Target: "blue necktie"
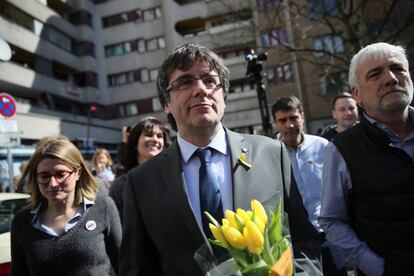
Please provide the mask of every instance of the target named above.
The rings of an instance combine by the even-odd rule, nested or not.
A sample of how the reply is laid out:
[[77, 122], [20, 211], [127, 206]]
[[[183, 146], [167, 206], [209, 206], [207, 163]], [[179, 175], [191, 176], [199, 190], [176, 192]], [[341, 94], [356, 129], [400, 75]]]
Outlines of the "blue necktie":
[[211, 165], [211, 148], [207, 148], [203, 150], [198, 150], [196, 153], [200, 159], [201, 164], [199, 171], [199, 182], [200, 204], [202, 217], [203, 229], [207, 237], [212, 237], [211, 231], [208, 226], [209, 220], [204, 214], [204, 210], [205, 211], [209, 212], [220, 224], [223, 217], [223, 213], [221, 200], [221, 196], [218, 182]]

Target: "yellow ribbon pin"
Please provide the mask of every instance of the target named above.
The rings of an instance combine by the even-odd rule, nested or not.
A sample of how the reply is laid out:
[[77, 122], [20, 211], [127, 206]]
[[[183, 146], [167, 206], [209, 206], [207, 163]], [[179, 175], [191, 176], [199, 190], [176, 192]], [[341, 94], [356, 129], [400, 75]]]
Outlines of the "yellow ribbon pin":
[[251, 168], [252, 166], [252, 165], [246, 162], [246, 154], [247, 150], [248, 149], [244, 148], [243, 147], [242, 152], [239, 158], [238, 159], [238, 163], [242, 165], [246, 170]]

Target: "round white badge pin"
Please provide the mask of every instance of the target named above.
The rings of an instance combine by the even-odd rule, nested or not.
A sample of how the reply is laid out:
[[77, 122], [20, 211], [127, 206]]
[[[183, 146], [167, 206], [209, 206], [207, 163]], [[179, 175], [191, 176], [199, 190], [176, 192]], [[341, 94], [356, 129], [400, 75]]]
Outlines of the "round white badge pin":
[[92, 231], [96, 229], [96, 222], [94, 220], [90, 220], [86, 222], [85, 227], [88, 231]]

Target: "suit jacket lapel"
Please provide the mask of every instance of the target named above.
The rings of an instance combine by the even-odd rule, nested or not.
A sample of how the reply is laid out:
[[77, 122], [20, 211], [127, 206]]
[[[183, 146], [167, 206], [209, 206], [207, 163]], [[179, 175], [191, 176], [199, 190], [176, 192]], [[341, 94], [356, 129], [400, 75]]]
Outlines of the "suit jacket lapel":
[[[276, 184], [275, 182], [274, 187], [272, 183], [276, 179], [270, 179], [271, 175], [264, 179], [262, 175], [265, 170], [261, 170], [261, 166], [272, 166], [272, 164], [268, 164], [269, 160], [254, 153], [254, 149], [249, 139], [239, 134], [226, 129], [229, 141], [232, 162], [233, 190], [233, 205], [234, 209], [241, 208], [245, 210], [250, 208], [251, 200], [256, 199], [263, 203], [270, 206], [275, 206], [275, 202], [277, 201]], [[246, 152], [246, 162], [250, 164], [252, 168], [247, 168], [241, 165], [238, 160], [244, 148]], [[266, 183], [262, 183], [262, 181], [266, 181]], [[279, 164], [273, 164], [276, 166]]]
[[243, 151], [245, 151], [246, 157], [246, 162], [250, 164], [252, 163], [252, 146], [245, 137], [239, 134], [226, 129], [226, 131], [230, 148], [231, 158], [231, 162], [233, 182], [233, 203], [234, 209], [241, 208], [245, 209], [250, 206], [251, 195], [249, 187], [249, 182], [250, 176], [249, 171], [250, 169], [243, 167], [238, 161]]
[[[177, 199], [174, 200], [175, 206], [171, 206], [166, 212], [178, 212], [182, 220], [182, 224], [189, 229], [198, 243], [203, 240], [207, 243], [207, 240], [200, 229], [190, 204], [186, 191], [184, 174], [181, 165], [181, 155], [178, 144], [175, 142], [162, 153], [164, 157], [161, 161], [162, 170], [161, 171], [163, 179], [163, 183], [165, 183], [167, 190], [166, 192]], [[175, 225], [174, 228], [179, 229], [179, 225]]]

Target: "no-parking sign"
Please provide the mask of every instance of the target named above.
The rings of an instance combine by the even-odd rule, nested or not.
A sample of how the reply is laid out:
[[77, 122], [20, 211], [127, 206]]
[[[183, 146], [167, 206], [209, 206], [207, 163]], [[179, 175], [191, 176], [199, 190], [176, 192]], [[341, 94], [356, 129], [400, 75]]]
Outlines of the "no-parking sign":
[[0, 114], [5, 117], [12, 117], [15, 115], [16, 111], [16, 103], [13, 97], [10, 95], [6, 93], [0, 93]]

